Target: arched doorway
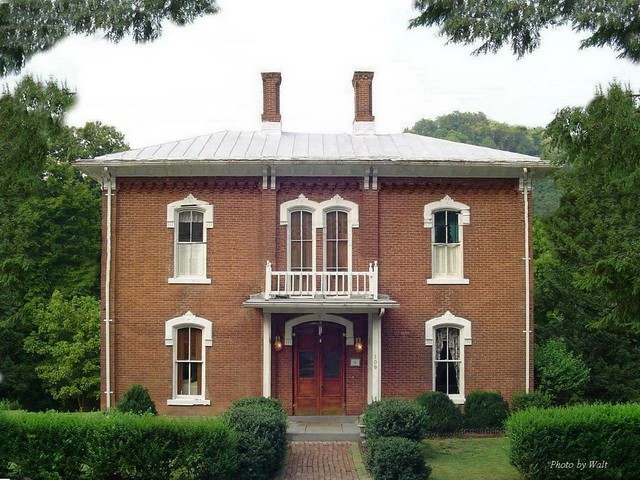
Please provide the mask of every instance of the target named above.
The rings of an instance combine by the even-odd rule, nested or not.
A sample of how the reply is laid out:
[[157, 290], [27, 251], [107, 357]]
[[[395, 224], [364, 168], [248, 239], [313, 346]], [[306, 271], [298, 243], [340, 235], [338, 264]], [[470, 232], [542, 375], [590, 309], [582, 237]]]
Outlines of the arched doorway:
[[293, 340], [294, 354], [293, 358], [294, 410], [294, 415], [343, 415], [345, 411], [346, 398], [345, 387], [345, 338], [347, 334], [345, 325], [339, 323], [316, 321], [312, 321], [298, 324], [293, 327]]

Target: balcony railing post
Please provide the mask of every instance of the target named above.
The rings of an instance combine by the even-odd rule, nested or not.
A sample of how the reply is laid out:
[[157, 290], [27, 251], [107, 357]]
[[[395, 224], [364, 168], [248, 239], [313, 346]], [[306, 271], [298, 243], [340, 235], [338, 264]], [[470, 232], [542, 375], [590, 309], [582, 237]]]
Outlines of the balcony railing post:
[[265, 284], [264, 299], [267, 300], [270, 298], [271, 290], [271, 283], [272, 269], [271, 262], [267, 260], [266, 265], [265, 280]]
[[372, 287], [373, 299], [376, 300], [378, 299], [378, 266], [377, 261], [378, 260], [374, 261], [373, 270]]

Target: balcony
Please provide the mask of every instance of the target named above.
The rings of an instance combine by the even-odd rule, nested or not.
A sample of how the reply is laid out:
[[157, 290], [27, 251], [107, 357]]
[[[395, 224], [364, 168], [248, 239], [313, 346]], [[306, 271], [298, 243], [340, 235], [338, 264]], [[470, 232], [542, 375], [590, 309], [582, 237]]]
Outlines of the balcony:
[[317, 297], [332, 298], [363, 298], [378, 300], [378, 268], [377, 261], [369, 265], [368, 271], [274, 271], [269, 260], [266, 265], [264, 299], [268, 300], [272, 298], [313, 298]]

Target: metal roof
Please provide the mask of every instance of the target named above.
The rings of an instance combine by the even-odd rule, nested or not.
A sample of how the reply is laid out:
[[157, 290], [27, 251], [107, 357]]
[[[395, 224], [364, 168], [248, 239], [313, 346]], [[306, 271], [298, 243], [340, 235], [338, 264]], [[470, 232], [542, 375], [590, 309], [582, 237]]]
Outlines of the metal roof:
[[182, 161], [271, 161], [325, 161], [344, 160], [367, 161], [387, 160], [396, 161], [506, 163], [515, 165], [536, 163], [547, 164], [536, 157], [407, 133], [364, 135], [296, 133], [286, 132], [222, 131], [216, 133], [102, 156], [78, 162], [85, 165], [94, 164], [107, 166], [112, 163], [146, 162], [178, 163]]

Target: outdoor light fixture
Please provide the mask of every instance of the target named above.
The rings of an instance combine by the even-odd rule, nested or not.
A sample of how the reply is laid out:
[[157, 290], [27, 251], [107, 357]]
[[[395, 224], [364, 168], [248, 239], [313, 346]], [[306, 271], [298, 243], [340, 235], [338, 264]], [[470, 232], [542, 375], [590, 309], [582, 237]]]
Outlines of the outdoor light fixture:
[[362, 342], [360, 337], [356, 337], [355, 341], [354, 346], [356, 353], [361, 353], [363, 350], [364, 346]]
[[280, 336], [276, 336], [274, 342], [274, 348], [277, 352], [281, 351], [283, 347], [283, 343], [281, 341]]

